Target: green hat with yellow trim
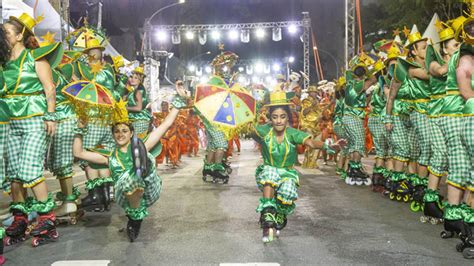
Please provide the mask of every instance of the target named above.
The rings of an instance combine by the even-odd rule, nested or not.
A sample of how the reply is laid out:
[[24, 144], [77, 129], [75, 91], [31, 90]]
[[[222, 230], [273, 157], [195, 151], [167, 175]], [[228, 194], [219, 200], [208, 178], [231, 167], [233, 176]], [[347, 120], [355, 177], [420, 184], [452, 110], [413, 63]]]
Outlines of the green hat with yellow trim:
[[85, 53], [93, 49], [100, 49], [102, 51], [106, 50], [105, 49], [105, 47], [101, 45], [99, 40], [95, 38], [91, 37], [86, 42], [86, 46], [82, 52]]
[[427, 38], [423, 38], [420, 32], [416, 32], [412, 33], [407, 36], [408, 44], [407, 43], [406, 47], [410, 47], [416, 43], [423, 41], [427, 41], [429, 39]]
[[273, 91], [271, 92], [270, 93], [270, 103], [264, 106], [281, 106], [292, 105], [292, 103], [288, 101], [287, 93], [281, 89], [281, 87], [277, 85], [278, 86], [275, 86]]

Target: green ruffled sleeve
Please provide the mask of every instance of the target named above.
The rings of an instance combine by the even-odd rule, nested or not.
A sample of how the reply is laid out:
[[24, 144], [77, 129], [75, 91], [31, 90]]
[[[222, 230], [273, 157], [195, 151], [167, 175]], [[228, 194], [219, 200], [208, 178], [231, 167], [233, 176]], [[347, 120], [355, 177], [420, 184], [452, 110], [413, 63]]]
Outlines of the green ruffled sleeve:
[[310, 137], [311, 137], [308, 133], [289, 127], [288, 127], [286, 133], [287, 133], [290, 140], [293, 144], [302, 144]]
[[62, 59], [64, 51], [61, 43], [55, 43], [50, 45], [49, 45], [35, 49], [31, 51], [31, 54], [35, 60], [36, 61], [37, 61], [44, 58], [48, 61], [51, 66], [51, 68], [56, 68], [60, 63]]
[[257, 133], [258, 138], [263, 140], [265, 137], [272, 129], [271, 125], [267, 124], [263, 125], [257, 126], [255, 128], [256, 135]]

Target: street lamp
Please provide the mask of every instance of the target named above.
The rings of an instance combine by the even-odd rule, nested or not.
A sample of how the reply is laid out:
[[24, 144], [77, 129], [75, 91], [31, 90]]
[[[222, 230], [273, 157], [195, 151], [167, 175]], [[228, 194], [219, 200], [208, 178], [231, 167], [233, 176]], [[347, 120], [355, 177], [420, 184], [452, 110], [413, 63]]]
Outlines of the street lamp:
[[339, 69], [337, 61], [332, 54], [327, 51], [317, 48], [319, 47], [314, 46], [313, 48], [314, 52], [318, 52], [319, 51], [324, 53], [328, 55], [329, 55], [330, 58], [334, 61], [336, 68], [336, 70], [335, 75], [337, 76]]

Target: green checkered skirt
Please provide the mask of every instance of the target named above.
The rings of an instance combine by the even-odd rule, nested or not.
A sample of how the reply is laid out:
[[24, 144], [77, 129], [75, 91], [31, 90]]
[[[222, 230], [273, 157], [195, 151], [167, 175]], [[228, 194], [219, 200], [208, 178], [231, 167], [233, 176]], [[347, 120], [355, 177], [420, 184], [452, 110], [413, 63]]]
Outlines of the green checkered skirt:
[[105, 125], [101, 125], [90, 123], [87, 126], [88, 130], [86, 134], [83, 139], [83, 147], [86, 149], [94, 148], [100, 145], [104, 146], [106, 149], [111, 150], [115, 147], [115, 142], [113, 139], [112, 134], [111, 127]]
[[14, 181], [22, 183], [24, 187], [31, 187], [39, 183], [44, 180], [44, 162], [49, 138], [46, 133], [45, 128], [45, 124], [43, 121], [42, 116], [36, 116], [27, 119], [13, 120], [10, 123], [10, 130], [7, 141], [7, 154], [8, 158], [7, 163], [7, 176], [9, 181]]
[[[157, 174], [155, 165], [152, 169], [149, 175], [143, 178], [139, 177], [130, 170], [126, 171], [120, 176], [115, 180], [115, 186], [114, 184], [116, 201], [121, 207], [125, 208], [128, 206], [126, 196], [131, 194], [138, 190], [143, 190], [143, 201], [146, 207], [149, 207], [159, 199], [162, 187], [162, 182], [161, 177]], [[148, 158], [154, 162], [154, 158], [149, 155]]]
[[362, 156], [365, 154], [365, 130], [363, 124], [363, 120], [357, 117], [348, 115], [344, 115], [342, 119], [343, 124], [346, 134], [348, 143], [347, 144], [348, 149], [348, 153], [357, 152]]
[[466, 186], [469, 190], [474, 191], [474, 133], [473, 135], [474, 129], [474, 116], [469, 116], [464, 118], [464, 122], [462, 134], [462, 140], [465, 147], [468, 153], [470, 160], [470, 172], [468, 178], [466, 182]]
[[134, 120], [132, 123], [135, 133], [138, 137], [143, 138], [147, 135], [149, 128], [150, 124], [150, 120]]
[[387, 132], [385, 128], [385, 126], [381, 118], [382, 117], [369, 117], [368, 122], [368, 126], [370, 131], [373, 138], [375, 148], [376, 152], [376, 158], [379, 158], [384, 159], [388, 157], [390, 153], [389, 152], [389, 144]]
[[9, 191], [9, 182], [7, 181], [6, 174], [7, 152], [7, 141], [9, 130], [9, 123], [0, 123], [0, 187], [4, 189], [4, 191]]
[[72, 148], [74, 140], [74, 134], [73, 130], [76, 125], [76, 118], [70, 118], [64, 120], [58, 121], [55, 134], [52, 139], [49, 150], [48, 155], [47, 164], [47, 168], [59, 179], [67, 178], [72, 177], [73, 173], [72, 167], [73, 165], [73, 155]]
[[[333, 129], [335, 133], [339, 140], [340, 139], [347, 139], [347, 137], [344, 129], [342, 124], [335, 124], [333, 127]], [[342, 148], [341, 150], [341, 154], [343, 155], [347, 155], [348, 152], [347, 145]]]
[[223, 132], [219, 130], [215, 127], [211, 125], [205, 124], [206, 133], [207, 141], [207, 150], [213, 151], [218, 150], [226, 150], [228, 146], [228, 142]]
[[433, 174], [437, 176], [442, 176], [446, 174], [448, 170], [447, 146], [444, 134], [442, 130], [440, 125], [444, 119], [447, 119], [447, 117], [438, 117], [434, 118], [429, 118], [430, 128], [431, 129], [430, 134], [430, 139], [432, 154], [430, 160], [430, 164], [427, 169]]
[[467, 149], [463, 146], [462, 139], [462, 135], [465, 118], [461, 117], [446, 117], [440, 124], [441, 129], [446, 140], [448, 157], [448, 182], [456, 186], [462, 187], [466, 187], [466, 182], [470, 175], [470, 163], [471, 163]]
[[408, 161], [415, 161], [418, 157], [419, 151], [414, 130], [407, 116], [393, 116], [393, 128], [389, 135], [391, 146], [392, 144], [392, 158], [396, 159], [396, 160], [405, 162]]
[[299, 178], [297, 172], [293, 169], [277, 168], [272, 166], [266, 165], [260, 165], [256, 170], [256, 182], [258, 187], [260, 191], [263, 191], [263, 187], [268, 184], [272, 186], [275, 190], [276, 197], [282, 204], [287, 205], [293, 205], [298, 197], [297, 190], [299, 186]]
[[415, 111], [410, 114], [410, 119], [414, 127], [420, 152], [417, 162], [421, 165], [428, 166], [430, 161], [431, 154], [430, 135], [430, 125], [429, 120], [427, 115]]

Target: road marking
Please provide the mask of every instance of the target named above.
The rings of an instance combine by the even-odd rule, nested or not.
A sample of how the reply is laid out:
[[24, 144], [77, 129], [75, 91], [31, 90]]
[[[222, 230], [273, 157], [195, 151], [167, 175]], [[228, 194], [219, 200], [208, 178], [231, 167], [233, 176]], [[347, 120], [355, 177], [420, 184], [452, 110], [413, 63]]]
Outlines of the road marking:
[[278, 263], [264, 263], [266, 262], [260, 263], [257, 262], [253, 263], [220, 263], [220, 266], [239, 266], [243, 265], [250, 266], [280, 266], [280, 264]]
[[68, 261], [57, 261], [53, 263], [52, 262], [52, 266], [86, 266], [105, 266], [109, 265], [110, 261], [111, 260], [72, 260]]

